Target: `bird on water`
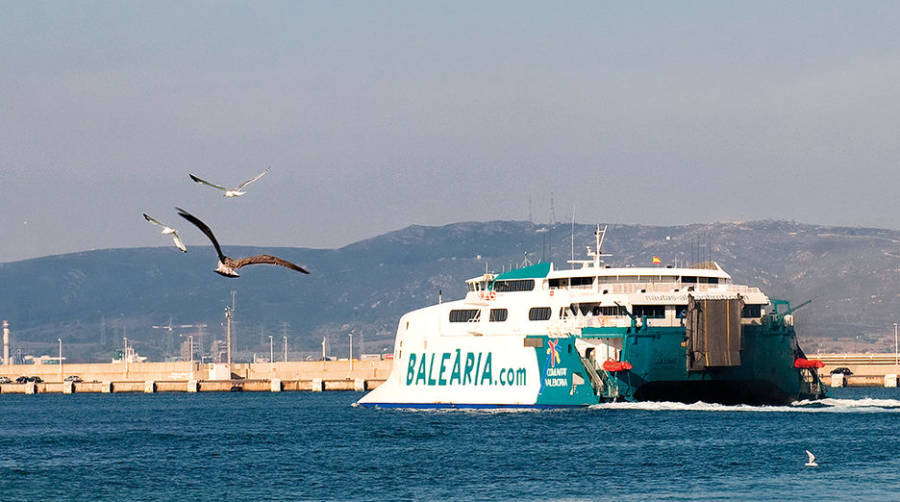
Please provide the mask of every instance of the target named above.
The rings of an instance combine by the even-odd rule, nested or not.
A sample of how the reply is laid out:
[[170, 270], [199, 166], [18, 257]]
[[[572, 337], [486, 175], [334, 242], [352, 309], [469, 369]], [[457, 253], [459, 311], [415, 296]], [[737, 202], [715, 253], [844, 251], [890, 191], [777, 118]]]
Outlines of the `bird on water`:
[[177, 230], [151, 217], [145, 213], [143, 213], [143, 217], [149, 222], [155, 225], [162, 227], [161, 233], [164, 235], [172, 235], [173, 240], [176, 247], [183, 252], [187, 252], [186, 247], [183, 242], [177, 234]]
[[247, 265], [260, 264], [267, 264], [281, 266], [305, 274], [309, 273], [306, 269], [288, 261], [271, 255], [263, 254], [237, 259], [230, 258], [223, 253], [220, 246], [211, 230], [206, 224], [196, 217], [184, 210], [176, 207], [178, 214], [198, 227], [211, 241], [217, 253], [219, 260], [215, 272], [226, 277], [240, 277], [236, 270]]
[[805, 450], [807, 454], [809, 459], [805, 466], [810, 467], [818, 467], [818, 465], [816, 461], [816, 458], [814, 454], [808, 450]]
[[224, 197], [237, 197], [245, 194], [244, 187], [256, 181], [269, 172], [268, 168], [251, 179], [250, 179], [239, 184], [237, 187], [231, 188], [220, 186], [202, 179], [192, 174], [189, 174], [190, 179], [197, 183], [202, 184], [224, 191]]

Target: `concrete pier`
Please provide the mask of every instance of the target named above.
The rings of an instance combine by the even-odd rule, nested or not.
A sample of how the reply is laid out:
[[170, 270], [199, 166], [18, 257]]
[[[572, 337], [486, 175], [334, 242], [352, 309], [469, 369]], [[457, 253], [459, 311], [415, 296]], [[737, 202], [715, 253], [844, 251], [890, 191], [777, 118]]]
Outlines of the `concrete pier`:
[[231, 392], [235, 391], [264, 392], [311, 391], [315, 392], [332, 391], [368, 391], [383, 383], [385, 379], [331, 379], [285, 380], [271, 379], [202, 380], [156, 381], [150, 380], [144, 381], [122, 380], [99, 382], [47, 382], [39, 383], [31, 382], [20, 384], [14, 383], [0, 384], [0, 394], [45, 394], [52, 393], [61, 394], [102, 393], [106, 394], [123, 393], [139, 393], [184, 392], [188, 393], [209, 392]]
[[335, 361], [295, 361], [268, 363], [234, 363], [229, 368], [224, 364], [204, 364], [187, 362], [150, 362], [125, 364], [121, 363], [65, 363], [62, 376], [57, 365], [28, 364], [24, 365], [0, 365], [0, 376], [7, 376], [13, 381], [20, 376], [39, 376], [46, 382], [60, 382], [64, 377], [76, 375], [86, 382], [153, 381], [157, 382], [198, 380], [211, 381], [235, 379], [254, 380], [266, 380], [279, 379], [283, 381], [320, 379], [325, 380], [385, 379], [389, 376], [393, 360], [352, 360]]

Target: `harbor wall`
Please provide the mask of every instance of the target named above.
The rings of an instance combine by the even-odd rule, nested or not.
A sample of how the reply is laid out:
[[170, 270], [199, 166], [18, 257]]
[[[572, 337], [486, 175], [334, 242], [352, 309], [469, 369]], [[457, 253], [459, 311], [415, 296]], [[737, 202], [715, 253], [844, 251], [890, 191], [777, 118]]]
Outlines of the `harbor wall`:
[[20, 376], [39, 376], [46, 382], [60, 382], [67, 376], [76, 375], [86, 382], [139, 381], [169, 381], [250, 379], [310, 380], [317, 378], [325, 380], [354, 379], [385, 380], [390, 373], [393, 360], [339, 360], [335, 361], [294, 361], [267, 363], [240, 363], [231, 365], [231, 376], [224, 364], [205, 364], [186, 362], [98, 363], [66, 364], [61, 365], [46, 364], [0, 365], [0, 376], [6, 376], [13, 380]]
[[[393, 360], [339, 360], [335, 361], [294, 361], [267, 363], [232, 363], [233, 378], [256, 379], [307, 380], [315, 378], [330, 379], [351, 378], [386, 379], [390, 373]], [[86, 381], [146, 381], [187, 380], [192, 378], [207, 380], [228, 379], [227, 375], [222, 373], [224, 365], [192, 363], [186, 362], [98, 363], [62, 364], [62, 377], [76, 375]], [[847, 367], [856, 375], [883, 376], [889, 374], [900, 374], [900, 367], [897, 363], [897, 355], [892, 353], [880, 354], [847, 353], [843, 354], [809, 354], [808, 359], [820, 359], [826, 366], [818, 370], [820, 375], [828, 375], [834, 368]], [[23, 365], [0, 365], [0, 375], [14, 379], [20, 376], [39, 376], [47, 382], [60, 381], [60, 366], [53, 364], [27, 364]]]
[[900, 374], [900, 366], [897, 354], [891, 353], [846, 353], [842, 354], [825, 353], [821, 354], [809, 354], [807, 358], [821, 360], [825, 366], [817, 371], [821, 377], [829, 375], [833, 369], [842, 367], [847, 368], [855, 375], [862, 376], [883, 377], [889, 374]]
[[[0, 387], [1, 394], [16, 393], [27, 394], [51, 392], [69, 393], [94, 392], [110, 393], [129, 392], [194, 392], [217, 391], [297, 391], [372, 390], [389, 377], [393, 360], [340, 360], [336, 361], [295, 361], [264, 363], [232, 363], [230, 374], [225, 364], [205, 364], [186, 362], [100, 363], [65, 364], [61, 365], [47, 364], [0, 365], [0, 375], [14, 380], [20, 376], [40, 376], [44, 383], [5, 384]], [[826, 365], [817, 371], [827, 386], [896, 386], [900, 372], [896, 353], [885, 354], [811, 354], [807, 358], [820, 360]], [[830, 375], [832, 370], [840, 367], [848, 368], [853, 375], [839, 377]], [[63, 378], [76, 374], [83, 382], [63, 382]]]

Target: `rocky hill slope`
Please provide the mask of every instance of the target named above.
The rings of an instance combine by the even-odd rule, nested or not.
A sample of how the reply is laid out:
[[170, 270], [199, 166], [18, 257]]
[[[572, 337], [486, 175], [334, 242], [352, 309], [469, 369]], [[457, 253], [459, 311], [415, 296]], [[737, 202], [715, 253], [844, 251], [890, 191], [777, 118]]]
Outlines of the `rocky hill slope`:
[[[309, 277], [274, 267], [247, 267], [237, 280], [214, 275], [214, 251], [209, 247], [194, 247], [185, 255], [170, 247], [98, 250], [0, 264], [0, 318], [10, 320], [16, 345], [32, 352], [54, 352], [57, 337], [62, 338], [72, 359], [106, 359], [126, 335], [140, 351], [156, 360], [176, 355], [178, 344], [197, 329], [153, 329], [152, 325], [206, 323], [206, 340], [222, 337], [223, 310], [236, 294], [235, 335], [238, 351], [267, 353], [271, 334], [279, 345], [286, 335], [292, 351], [318, 351], [323, 337], [328, 337], [334, 353], [346, 354], [350, 330], [364, 340], [366, 353], [389, 349], [398, 317], [407, 311], [437, 302], [439, 290], [447, 300], [464, 295], [464, 280], [488, 270], [499, 271], [520, 265], [525, 257], [536, 262], [551, 256], [557, 267], [565, 267], [571, 252], [571, 226], [563, 223], [550, 227], [527, 222], [499, 221], [458, 223], [439, 227], [413, 226], [333, 250], [226, 246], [234, 257], [268, 251], [310, 268]], [[759, 221], [672, 226], [610, 225], [604, 250], [614, 255], [606, 261], [615, 265], [649, 265], [654, 254], [667, 263], [715, 259], [737, 282], [757, 285], [772, 297], [813, 302], [797, 313], [798, 331], [809, 350], [893, 349], [893, 324], [900, 315], [900, 232], [893, 230], [820, 226], [781, 221]], [[593, 242], [594, 225], [575, 225], [575, 258], [583, 258], [585, 246]]]

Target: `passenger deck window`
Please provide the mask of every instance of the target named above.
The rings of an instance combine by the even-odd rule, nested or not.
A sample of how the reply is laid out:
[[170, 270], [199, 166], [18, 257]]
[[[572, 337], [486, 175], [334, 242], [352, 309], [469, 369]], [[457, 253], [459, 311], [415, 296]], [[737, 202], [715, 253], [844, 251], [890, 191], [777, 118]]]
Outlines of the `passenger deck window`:
[[762, 315], [761, 312], [761, 305], [744, 305], [741, 316], [744, 318], [758, 318]]
[[471, 321], [476, 320], [480, 317], [480, 309], [460, 309], [456, 310], [451, 310], [449, 314], [449, 322], [467, 322]]
[[624, 307], [616, 306], [604, 306], [600, 308], [600, 314], [606, 316], [622, 316], [626, 315], [626, 311]]
[[535, 307], [530, 309], [529, 314], [529, 320], [534, 321], [540, 321], [549, 320], [551, 316], [551, 307]]
[[665, 306], [661, 305], [633, 305], [633, 315], [636, 317], [645, 317], [649, 319], [658, 319], [665, 318]]
[[506, 322], [508, 315], [508, 309], [490, 309], [490, 315], [489, 322]]

